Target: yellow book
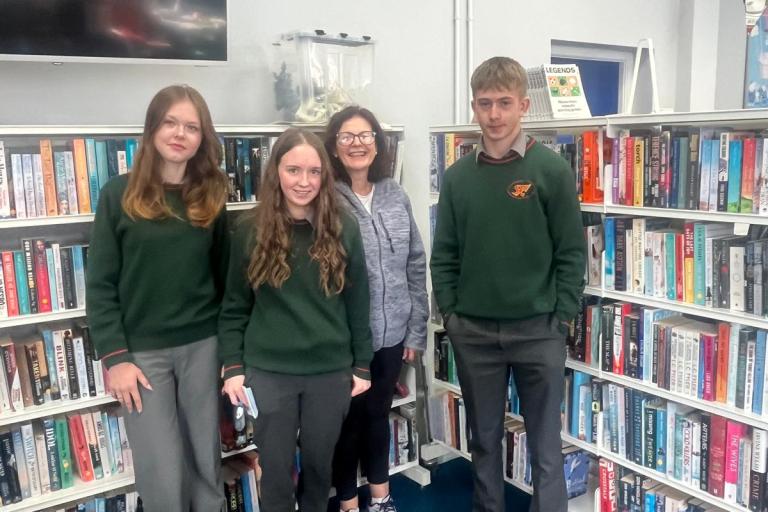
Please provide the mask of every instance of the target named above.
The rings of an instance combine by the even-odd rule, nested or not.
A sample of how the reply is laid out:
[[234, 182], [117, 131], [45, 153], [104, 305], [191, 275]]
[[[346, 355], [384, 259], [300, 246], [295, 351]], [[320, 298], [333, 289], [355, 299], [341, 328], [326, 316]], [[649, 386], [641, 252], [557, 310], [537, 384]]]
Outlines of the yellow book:
[[634, 138], [634, 158], [633, 181], [633, 206], [638, 207], [643, 207], [644, 183], [644, 166], [645, 168], [644, 155], [645, 147], [644, 142], [644, 138], [639, 136]]

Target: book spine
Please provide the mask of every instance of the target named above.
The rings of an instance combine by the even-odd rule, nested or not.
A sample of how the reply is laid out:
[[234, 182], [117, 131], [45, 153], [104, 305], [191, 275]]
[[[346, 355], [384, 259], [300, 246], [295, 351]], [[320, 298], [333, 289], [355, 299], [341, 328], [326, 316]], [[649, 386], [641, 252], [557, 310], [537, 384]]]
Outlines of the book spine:
[[20, 314], [18, 293], [17, 289], [15, 273], [15, 266], [13, 252], [9, 251], [3, 251], [1, 256], [2, 258], [2, 275], [5, 289], [8, 317], [14, 317]]
[[39, 154], [32, 154], [32, 172], [34, 183], [34, 187], [35, 207], [39, 218], [47, 215], [46, 210], [43, 173], [41, 163], [41, 159]]
[[0, 142], [0, 218], [6, 218], [11, 217], [10, 191], [9, 182], [10, 175], [9, 170], [6, 166], [6, 157], [4, 143], [1, 139]]
[[65, 330], [62, 335], [65, 352], [67, 377], [68, 379], [68, 385], [70, 399], [78, 399], [82, 396], [80, 393], [80, 386], [78, 382], [78, 371], [76, 363], [75, 348], [74, 349], [73, 339], [69, 330]]
[[55, 216], [61, 214], [58, 210], [58, 203], [56, 191], [56, 181], [54, 172], [53, 153], [51, 141], [47, 139], [44, 139], [39, 142], [40, 148], [40, 152], [42, 172], [44, 185], [44, 193], [47, 216]]
[[35, 275], [36, 286], [38, 295], [38, 304], [39, 312], [43, 313], [52, 311], [52, 300], [49, 280], [48, 275], [48, 264], [46, 254], [45, 240], [40, 239], [31, 240], [34, 261], [33, 264]]
[[76, 198], [78, 206], [78, 210], [80, 214], [87, 214], [92, 212], [91, 205], [91, 195], [89, 189], [89, 183], [90, 179], [88, 169], [86, 153], [85, 139], [77, 138], [72, 140], [73, 148], [73, 161], [76, 189]]
[[70, 488], [74, 485], [72, 453], [70, 449], [70, 439], [68, 421], [63, 418], [57, 418], [54, 420], [56, 432], [56, 445], [58, 452], [60, 465], [59, 467], [62, 489]]
[[30, 313], [35, 314], [40, 312], [40, 307], [38, 291], [35, 274], [33, 251], [32, 246], [34, 242], [30, 239], [22, 239], [24, 270], [25, 270], [24, 274], [27, 286], [29, 301]]
[[48, 464], [49, 478], [51, 491], [59, 491], [62, 487], [61, 474], [60, 469], [61, 463], [59, 455], [59, 451], [57, 445], [55, 426], [55, 421], [50, 418], [43, 419], [43, 431], [45, 440], [46, 456]]
[[14, 195], [14, 203], [16, 211], [16, 219], [25, 219], [33, 216], [27, 214], [26, 201], [26, 197], [24, 185], [23, 164], [22, 154], [11, 154], [11, 164], [12, 180]]
[[89, 390], [87, 372], [87, 364], [85, 354], [85, 350], [83, 344], [83, 340], [81, 336], [72, 336], [73, 343], [73, 347], [75, 359], [75, 364], [77, 368], [77, 379], [80, 397], [89, 397]]

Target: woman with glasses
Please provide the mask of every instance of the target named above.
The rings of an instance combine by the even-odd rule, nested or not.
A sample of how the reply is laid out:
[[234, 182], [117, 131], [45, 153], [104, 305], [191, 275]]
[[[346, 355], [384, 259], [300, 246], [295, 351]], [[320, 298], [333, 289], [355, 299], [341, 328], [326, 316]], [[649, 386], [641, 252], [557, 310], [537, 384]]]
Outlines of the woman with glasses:
[[365, 108], [350, 106], [334, 115], [327, 126], [325, 144], [335, 171], [337, 189], [344, 203], [358, 220], [363, 240], [370, 288], [370, 314], [374, 356], [371, 366], [371, 387], [367, 392], [352, 399], [349, 413], [344, 423], [334, 457], [334, 484], [343, 511], [358, 511], [357, 470], [359, 463], [369, 483], [371, 497], [370, 512], [397, 511], [389, 494], [388, 469], [390, 440], [389, 412], [403, 361], [412, 362], [425, 347], [428, 310], [426, 287], [426, 258], [421, 239], [414, 220], [409, 199], [400, 186], [388, 176], [389, 162], [383, 130], [373, 114]]

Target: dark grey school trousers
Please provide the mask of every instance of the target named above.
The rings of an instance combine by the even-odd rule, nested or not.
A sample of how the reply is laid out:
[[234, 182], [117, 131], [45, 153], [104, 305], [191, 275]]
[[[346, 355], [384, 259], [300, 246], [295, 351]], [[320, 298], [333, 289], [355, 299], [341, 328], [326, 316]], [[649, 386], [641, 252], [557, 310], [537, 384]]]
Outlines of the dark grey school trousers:
[[566, 512], [568, 504], [561, 449], [561, 406], [564, 390], [565, 336], [558, 328], [558, 321], [553, 315], [545, 314], [514, 321], [500, 321], [464, 316], [454, 313], [447, 318], [446, 328], [454, 349], [457, 371], [467, 413], [471, 437], [469, 447], [472, 458], [474, 487], [473, 512], [504, 512], [504, 471], [502, 459], [502, 441], [504, 434], [505, 407], [510, 368], [519, 394], [521, 413], [525, 420], [528, 448], [531, 458], [534, 493], [529, 512]]

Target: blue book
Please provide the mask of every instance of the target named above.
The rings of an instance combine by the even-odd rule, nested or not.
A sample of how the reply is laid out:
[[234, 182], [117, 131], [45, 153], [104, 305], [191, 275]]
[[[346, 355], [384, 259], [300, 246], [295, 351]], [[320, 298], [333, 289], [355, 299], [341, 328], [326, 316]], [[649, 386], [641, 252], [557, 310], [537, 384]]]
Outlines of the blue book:
[[[585, 427], [585, 432], [591, 433], [591, 413], [587, 414], [591, 409], [591, 381], [589, 375], [578, 371], [573, 372], [572, 392], [570, 428], [571, 434], [575, 437], [579, 438], [579, 418], [580, 412], [588, 417], [588, 427]], [[581, 403], [580, 396], [582, 392], [582, 386], [586, 386], [590, 396], [589, 400], [584, 403], [586, 404]], [[589, 405], [589, 411], [581, 411], [580, 405]]]
[[132, 168], [135, 156], [138, 146], [137, 139], [125, 139], [126, 158], [126, 162], [129, 172]]
[[85, 307], [85, 273], [83, 257], [83, 247], [80, 245], [72, 245], [72, 254], [73, 274], [75, 287], [76, 303], [78, 308], [82, 308]]
[[605, 248], [605, 289], [615, 289], [615, 217], [605, 217], [604, 226]]
[[742, 162], [742, 140], [730, 140], [729, 145], [728, 175], [727, 188], [727, 212], [739, 213], [740, 209]]
[[69, 202], [65, 156], [64, 152], [54, 152], [54, 169], [57, 207], [59, 215], [63, 215], [70, 214]]
[[98, 186], [99, 190], [104, 187], [110, 178], [108, 165], [107, 144], [105, 140], [96, 140], [95, 143], [96, 161], [98, 180]]
[[656, 421], [657, 423], [655, 432], [656, 436], [657, 453], [656, 462], [656, 470], [662, 474], [666, 474], [667, 448], [667, 410], [665, 406], [660, 406], [657, 410]]
[[643, 510], [648, 511], [656, 511], [656, 503], [655, 494], [652, 490], [645, 493], [645, 502]]
[[566, 483], [568, 499], [582, 495], [586, 493], [589, 475], [590, 461], [589, 455], [584, 450], [579, 450], [564, 454], [563, 460], [564, 466], [564, 474]]
[[27, 270], [23, 251], [13, 251], [15, 276], [20, 315], [31, 314], [31, 310], [29, 292], [27, 277]]
[[667, 299], [672, 300], [676, 300], [676, 274], [675, 267], [676, 233], [672, 232], [667, 232], [665, 235], [665, 241], [664, 245], [666, 269], [666, 285]]
[[97, 497], [96, 499], [95, 497], [96, 507], [96, 512], [106, 512], [106, 499], [103, 497]]
[[23, 440], [20, 428], [13, 428], [11, 433], [13, 444], [13, 449], [16, 460], [16, 466], [19, 483], [21, 491], [22, 499], [26, 499], [31, 497], [30, 485], [26, 461], [26, 457], [24, 455]]
[[57, 291], [53, 249], [47, 246], [46, 251], [46, 258], [50, 292], [52, 312], [55, 312], [59, 310], [59, 305]]
[[90, 199], [92, 211], [96, 212], [96, 207], [98, 200], [100, 187], [99, 186], [97, 162], [95, 141], [91, 138], [85, 138], [86, 158], [88, 175]]
[[756, 340], [756, 357], [754, 371], [754, 388], [752, 406], [753, 414], [762, 415], [762, 404], [764, 389], [765, 357], [766, 355], [766, 330], [758, 330]]
[[[702, 344], [700, 340], [699, 345], [699, 350], [698, 369], [699, 369], [697, 377], [697, 396], [699, 399], [703, 399], [704, 379], [704, 373], [705, 363], [703, 343]], [[715, 350], [716, 346], [712, 348]]]
[[248, 472], [249, 471], [245, 471], [240, 474], [240, 478], [243, 495], [243, 503], [245, 512], [253, 512], [250, 483]]

